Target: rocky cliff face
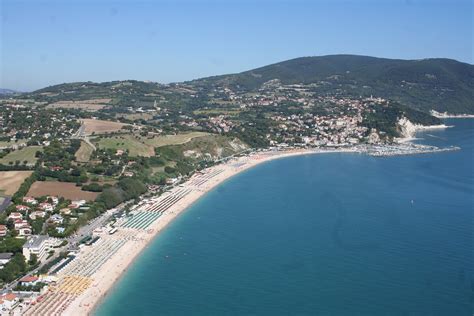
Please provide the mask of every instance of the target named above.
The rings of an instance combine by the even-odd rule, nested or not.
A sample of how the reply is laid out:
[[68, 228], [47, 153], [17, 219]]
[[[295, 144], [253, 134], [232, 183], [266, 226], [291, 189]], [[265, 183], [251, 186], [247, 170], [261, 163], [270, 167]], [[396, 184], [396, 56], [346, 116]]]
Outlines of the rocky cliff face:
[[414, 137], [417, 130], [417, 125], [413, 124], [410, 120], [405, 117], [403, 117], [399, 119], [398, 123], [398, 127], [400, 132], [400, 136], [404, 138], [410, 138]]
[[407, 139], [412, 138], [414, 138], [417, 131], [421, 130], [438, 129], [442, 129], [450, 127], [451, 126], [446, 126], [445, 124], [431, 125], [427, 125], [413, 124], [408, 118], [404, 117], [403, 117], [401, 118], [400, 118], [397, 124], [400, 134], [401, 138]]

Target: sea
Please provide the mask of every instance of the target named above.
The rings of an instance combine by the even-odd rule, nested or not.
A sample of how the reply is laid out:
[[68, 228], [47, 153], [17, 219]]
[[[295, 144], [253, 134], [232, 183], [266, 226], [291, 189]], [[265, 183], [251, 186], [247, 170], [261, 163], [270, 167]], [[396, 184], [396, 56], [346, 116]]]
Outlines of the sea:
[[226, 181], [204, 196], [165, 229], [138, 258], [96, 310], [95, 315], [340, 315], [474, 315], [474, 119], [449, 119], [444, 122], [454, 127], [443, 130], [429, 130], [419, 133], [415, 142], [443, 147], [460, 146], [461, 150], [448, 152], [392, 157], [372, 157], [361, 154], [338, 153], [309, 155], [280, 159], [261, 164]]

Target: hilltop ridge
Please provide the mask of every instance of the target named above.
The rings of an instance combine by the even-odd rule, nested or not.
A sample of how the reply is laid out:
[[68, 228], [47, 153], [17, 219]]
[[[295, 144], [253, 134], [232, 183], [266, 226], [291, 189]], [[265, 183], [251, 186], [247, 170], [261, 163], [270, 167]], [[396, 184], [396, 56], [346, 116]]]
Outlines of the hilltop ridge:
[[474, 94], [474, 66], [469, 64], [450, 59], [440, 58], [433, 58], [414, 60], [391, 59], [354, 55], [329, 55], [313, 57], [301, 57], [234, 74], [217, 76], [199, 79], [191, 82], [198, 84], [227, 85], [244, 90], [254, 91], [266, 82], [277, 79], [283, 84], [319, 84], [321, 93], [336, 89], [343, 90], [348, 94], [366, 96], [375, 95], [397, 101], [413, 108], [427, 112], [432, 109], [454, 113], [474, 113], [474, 105], [472, 101]]

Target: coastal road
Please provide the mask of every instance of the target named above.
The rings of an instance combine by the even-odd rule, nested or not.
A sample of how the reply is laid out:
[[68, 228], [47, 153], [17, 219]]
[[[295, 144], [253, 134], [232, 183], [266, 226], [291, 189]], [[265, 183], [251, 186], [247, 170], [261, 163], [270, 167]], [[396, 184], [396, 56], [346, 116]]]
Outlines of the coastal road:
[[103, 214], [90, 221], [89, 223], [84, 226], [80, 227], [78, 231], [73, 235], [66, 239], [68, 240], [69, 246], [68, 248], [71, 249], [75, 248], [80, 241], [82, 239], [87, 236], [91, 235], [94, 230], [99, 227], [103, 226], [110, 218], [113, 214], [114, 213], [108, 211]]

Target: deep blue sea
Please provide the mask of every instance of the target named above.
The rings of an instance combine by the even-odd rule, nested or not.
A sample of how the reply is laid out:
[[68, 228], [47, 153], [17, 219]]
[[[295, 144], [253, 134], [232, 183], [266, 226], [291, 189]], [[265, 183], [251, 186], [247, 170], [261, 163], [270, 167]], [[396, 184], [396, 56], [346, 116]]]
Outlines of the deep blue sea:
[[167, 228], [144, 252], [119, 282], [97, 311], [96, 315], [445, 315], [472, 315], [474, 298], [474, 120], [468, 119], [446, 120], [453, 128], [419, 133], [419, 142], [441, 146], [456, 145], [462, 147], [460, 151], [398, 157], [378, 158], [357, 154], [320, 154], [281, 159], [260, 165], [227, 181], [201, 199]]

